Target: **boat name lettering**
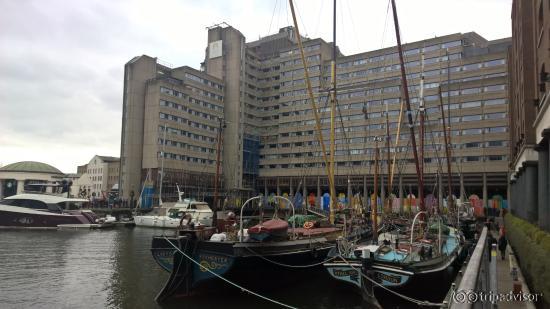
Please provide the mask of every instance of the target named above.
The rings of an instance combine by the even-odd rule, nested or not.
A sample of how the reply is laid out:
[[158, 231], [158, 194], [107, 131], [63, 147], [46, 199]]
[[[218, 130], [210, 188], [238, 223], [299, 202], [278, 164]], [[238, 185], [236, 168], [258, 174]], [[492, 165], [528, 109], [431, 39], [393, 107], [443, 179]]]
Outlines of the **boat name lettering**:
[[199, 256], [200, 260], [200, 268], [199, 266], [200, 271], [205, 272], [208, 270], [213, 270], [222, 269], [228, 265], [228, 259], [225, 257], [216, 256], [208, 255], [201, 255]]
[[174, 253], [177, 250], [161, 250], [163, 251], [157, 250], [159, 251], [155, 251], [154, 254], [156, 256], [162, 258], [172, 257]]
[[335, 269], [333, 272], [334, 276], [340, 277], [351, 276], [355, 276], [357, 275], [357, 271], [355, 270], [347, 270]]
[[391, 283], [397, 284], [401, 282], [401, 277], [399, 276], [394, 276], [378, 272], [376, 274], [377, 279], [384, 280]]
[[33, 223], [33, 219], [29, 217], [21, 217], [23, 218], [19, 218], [17, 221], [22, 224], [31, 224]]
[[228, 261], [227, 257], [212, 255], [199, 255], [199, 259], [202, 261], [218, 263], [227, 264], [228, 262]]

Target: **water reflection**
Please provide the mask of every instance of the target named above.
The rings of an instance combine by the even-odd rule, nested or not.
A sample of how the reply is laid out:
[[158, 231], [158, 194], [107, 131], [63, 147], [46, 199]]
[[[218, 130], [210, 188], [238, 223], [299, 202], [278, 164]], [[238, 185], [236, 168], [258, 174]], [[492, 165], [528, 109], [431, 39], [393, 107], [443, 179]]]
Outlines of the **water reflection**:
[[[280, 308], [275, 305], [241, 291], [222, 282], [206, 294], [202, 294], [175, 298], [159, 307], [153, 300], [170, 275], [159, 268], [150, 255], [150, 244], [153, 235], [159, 235], [167, 231], [143, 228], [120, 228], [110, 230], [94, 231], [20, 231], [10, 230], [0, 231], [0, 292], [0, 308], [204, 308]], [[330, 279], [324, 269], [320, 268], [304, 277], [294, 278], [264, 278], [272, 286], [267, 293], [270, 298], [301, 308], [367, 308], [359, 296], [348, 287]], [[410, 304], [394, 302], [395, 296], [387, 295], [390, 301], [380, 302], [387, 307], [410, 307]], [[259, 287], [245, 286], [256, 292]]]

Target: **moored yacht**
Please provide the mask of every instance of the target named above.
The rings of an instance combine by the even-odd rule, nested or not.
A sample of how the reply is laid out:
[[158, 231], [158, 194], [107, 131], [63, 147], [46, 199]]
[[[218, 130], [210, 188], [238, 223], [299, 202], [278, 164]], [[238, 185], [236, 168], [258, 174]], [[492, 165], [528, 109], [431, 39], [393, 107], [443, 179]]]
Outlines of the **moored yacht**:
[[56, 228], [60, 225], [65, 224], [95, 224], [97, 217], [91, 210], [82, 210], [82, 206], [89, 201], [86, 199], [71, 198], [47, 194], [24, 193], [8, 197], [0, 201], [0, 228]]
[[166, 207], [162, 207], [155, 209], [155, 214], [151, 215], [146, 215], [134, 216], [134, 221], [137, 226], [168, 228], [176, 228], [182, 224], [182, 220], [187, 220], [188, 223], [200, 224], [207, 226], [212, 226], [212, 219], [213, 213], [212, 211], [206, 202], [200, 202], [186, 199]]

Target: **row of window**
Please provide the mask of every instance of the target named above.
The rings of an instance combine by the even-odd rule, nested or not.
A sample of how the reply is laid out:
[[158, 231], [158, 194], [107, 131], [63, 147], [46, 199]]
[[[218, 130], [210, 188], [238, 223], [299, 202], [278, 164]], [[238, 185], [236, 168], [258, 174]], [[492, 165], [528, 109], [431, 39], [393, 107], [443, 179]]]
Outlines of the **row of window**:
[[[321, 45], [320, 44], [316, 44], [314, 45], [304, 46], [303, 48], [304, 52], [307, 52], [316, 50], [320, 49]], [[282, 52], [280, 53], [280, 57], [284, 57], [289, 56], [294, 54], [298, 54], [300, 53], [298, 49], [293, 49], [288, 51]]]
[[[304, 69], [302, 68], [298, 69], [288, 71], [284, 71], [280, 72], [280, 76], [281, 78], [292, 77], [299, 77], [303, 78], [305, 76]], [[308, 67], [308, 73], [315, 72], [319, 71], [321, 68], [321, 66], [319, 65], [316, 65]]]
[[[451, 123], [454, 123], [462, 121], [475, 121], [486, 120], [507, 119], [507, 113], [503, 112], [496, 112], [494, 113], [490, 113], [471, 115], [457, 116], [451, 117]], [[340, 117], [343, 121], [347, 121], [365, 119], [370, 119], [385, 118], [386, 112], [371, 112], [367, 114], [359, 114]], [[363, 131], [359, 128], [374, 129], [385, 129], [385, 123], [372, 123], [368, 125], [350, 126], [343, 129], [344, 132]], [[307, 120], [297, 120], [281, 121], [279, 125], [288, 127], [313, 125], [316, 123], [315, 119], [311, 119]], [[431, 107], [426, 109], [425, 113], [439, 115], [440, 109], [439, 107]], [[433, 124], [434, 125], [442, 123], [442, 119], [437, 116], [436, 119], [430, 120], [425, 122], [426, 126]], [[390, 117], [394, 117], [399, 115], [399, 110], [391, 110], [386, 113]], [[321, 124], [330, 123], [330, 119], [328, 116], [319, 119]], [[273, 115], [275, 116], [262, 117], [266, 120], [272, 119], [276, 120], [279, 119], [279, 115]], [[390, 128], [397, 128], [397, 122], [393, 121], [390, 124]], [[337, 127], [336, 132], [342, 131], [342, 129]], [[418, 121], [415, 126], [419, 125]]]
[[[377, 95], [385, 93], [399, 93], [399, 86], [391, 86], [387, 87], [375, 88], [370, 89], [337, 94], [337, 100], [357, 98], [373, 95]], [[462, 95], [467, 95], [476, 94], [484, 92], [491, 92], [502, 91], [506, 89], [506, 85], [502, 84], [497, 85], [491, 85], [483, 87], [465, 88], [467, 89], [446, 91], [442, 92], [442, 97]], [[282, 97], [305, 95], [308, 91], [305, 89], [281, 92]], [[424, 89], [430, 89], [439, 87], [440, 83], [424, 83]], [[420, 84], [412, 85], [408, 87], [409, 92], [414, 92], [420, 90]], [[430, 96], [425, 96], [424, 101], [439, 100], [439, 95], [432, 95]], [[325, 95], [319, 97], [319, 102], [324, 102], [329, 98]], [[318, 91], [320, 87], [313, 87], [314, 94]]]
[[[452, 149], [462, 149], [507, 147], [509, 142], [501, 140], [496, 140], [494, 141], [459, 143], [453, 143], [451, 146]], [[321, 156], [321, 152], [310, 152], [304, 153], [302, 152], [292, 153], [274, 154], [260, 155], [260, 159], [298, 158], [303, 156], [312, 157], [317, 157]], [[349, 155], [370, 154], [374, 153], [375, 148], [362, 148], [360, 149], [354, 149], [336, 150], [335, 155]], [[424, 146], [425, 151], [435, 150], [440, 151], [444, 150], [444, 144], [438, 143], [429, 143]], [[389, 148], [391, 153], [398, 152], [406, 152], [408, 148], [407, 146], [401, 146], [393, 147]], [[293, 143], [294, 146], [298, 147], [307, 145], [312, 146], [319, 144], [315, 141], [308, 141], [306, 142], [301, 142]], [[361, 140], [360, 142], [348, 143], [351, 144], [361, 143], [365, 142], [365, 138], [353, 138], [356, 140]], [[283, 143], [282, 149], [290, 147], [290, 143]], [[382, 147], [379, 152], [383, 153], [386, 152], [386, 148]], [[339, 140], [338, 144], [342, 144], [343, 140]]]
[[[348, 79], [357, 77], [361, 77], [376, 73], [385, 72], [396, 71], [400, 70], [400, 66], [396, 64], [392, 65], [365, 70], [343, 73], [337, 75], [337, 79]], [[506, 65], [506, 59], [498, 59], [489, 61], [458, 66], [449, 67], [450, 72], [456, 72], [478, 70], [478, 69], [491, 67], [499, 65]], [[447, 74], [448, 68], [441, 68], [443, 69], [438, 69], [426, 71], [422, 74], [426, 77], [435, 76], [445, 74]], [[433, 58], [425, 60], [425, 64], [435, 63], [439, 61], [446, 61], [446, 56], [439, 58]], [[419, 61], [407, 62], [406, 67], [412, 67], [420, 65]], [[412, 73], [407, 75], [407, 79], [420, 77], [421, 73]], [[450, 54], [450, 59], [457, 59], [458, 57]], [[331, 77], [325, 76], [325, 81]]]
[[[508, 146], [508, 142], [501, 140], [494, 140], [494, 141], [458, 143], [453, 143], [450, 148], [457, 149], [484, 148], [504, 147]], [[268, 145], [270, 149], [279, 147], [277, 148], [286, 148], [308, 146], [314, 146], [318, 145], [318, 140], [306, 141], [290, 143], [272, 144]], [[375, 137], [366, 138], [358, 137], [359, 138], [343, 139], [338, 139], [334, 142], [338, 145], [339, 144], [354, 145], [368, 142], [372, 142]], [[429, 143], [424, 146], [426, 151], [433, 150], [444, 150], [444, 145], [440, 143]], [[292, 157], [299, 157], [303, 154], [299, 153], [294, 154], [278, 154], [266, 155], [266, 158], [271, 159], [284, 158], [289, 156]], [[364, 154], [373, 153], [374, 148], [364, 148], [362, 149], [356, 149], [350, 150], [352, 154]], [[391, 148], [390, 152], [396, 152], [406, 151], [406, 146], [400, 146]], [[341, 155], [348, 155], [348, 150], [339, 150]], [[401, 136], [401, 141], [407, 141], [409, 136], [403, 136], [403, 133]], [[390, 140], [394, 141], [397, 135], [392, 135]], [[328, 139], [324, 143], [329, 144]]]
[[[384, 117], [387, 115], [390, 117], [399, 116], [399, 110], [397, 109], [384, 112], [369, 112], [368, 108], [381, 105], [383, 101], [383, 104], [390, 104], [390, 102], [379, 100], [365, 102], [363, 103], [354, 103], [343, 106], [343, 110], [350, 109], [363, 109], [363, 113], [349, 116], [342, 116], [342, 120], [374, 119]], [[498, 99], [471, 101], [462, 103], [444, 104], [445, 112], [449, 109], [453, 110], [463, 108], [479, 108], [483, 105], [485, 107], [506, 104], [506, 99]], [[281, 113], [281, 117], [302, 116], [314, 113], [312, 109], [307, 109], [290, 112], [285, 112]], [[506, 118], [506, 113], [486, 113], [485, 116], [480, 115], [472, 115], [480, 117], [474, 120], [491, 119], [502, 119]], [[439, 106], [435, 106], [424, 109], [426, 114], [439, 114], [441, 110]], [[325, 107], [317, 109], [319, 113], [328, 112], [330, 111], [330, 107]], [[321, 119], [321, 123], [328, 123], [331, 118], [325, 117]], [[464, 121], [473, 121], [475, 117], [471, 118], [465, 118]], [[456, 119], [450, 122], [458, 122], [460, 119]], [[283, 120], [281, 124], [287, 124]], [[295, 120], [291, 120], [289, 125]], [[392, 99], [392, 103], [395, 103]], [[457, 118], [461, 117], [453, 117]]]
[[[432, 45], [421, 48], [417, 48], [403, 51], [405, 56], [418, 54], [422, 52], [426, 53], [440, 49], [445, 49], [463, 45], [462, 44], [462, 40], [458, 40], [437, 44]], [[386, 60], [390, 59], [394, 59], [398, 58], [398, 52], [393, 53], [384, 55], [369, 57], [370, 58], [359, 59], [337, 64], [341, 67], [345, 67], [353, 65], [358, 65], [366, 63], [377, 62]], [[280, 53], [280, 57], [289, 56], [300, 52], [297, 48], [292, 50]], [[309, 51], [316, 50], [320, 48], [320, 44], [316, 45], [304, 47], [304, 51]]]
[[173, 121], [188, 125], [191, 127], [217, 132], [219, 128], [205, 124], [192, 121], [179, 116], [164, 113], [160, 112], [159, 115], [160, 119], [164, 119]]
[[88, 174], [95, 174], [100, 173], [101, 175], [102, 171], [102, 168], [94, 168], [92, 169], [88, 168], [87, 171]]
[[[369, 108], [379, 106], [399, 103], [399, 98], [390, 98], [382, 100], [373, 100], [365, 102], [343, 104], [339, 107], [345, 110], [352, 109], [368, 109], [366, 110], [368, 118], [378, 118], [380, 113], [373, 113], [368, 111]], [[503, 98], [497, 99], [479, 100], [460, 103], [444, 104], [445, 110], [451, 109], [452, 110], [462, 108], [478, 108], [482, 106], [486, 107], [507, 104], [507, 100]], [[307, 109], [290, 112], [283, 112], [282, 117], [305, 115], [312, 113], [312, 109]], [[431, 96], [424, 96], [424, 102], [434, 101], [439, 99], [437, 95], [433, 95]], [[309, 104], [309, 100], [304, 99], [302, 100], [296, 100], [291, 103], [294, 105], [305, 104]], [[410, 99], [413, 108], [419, 101], [418, 97], [414, 97]], [[435, 110], [439, 110], [439, 107], [433, 107], [431, 108], [427, 108], [427, 113], [438, 112]], [[319, 113], [331, 111], [329, 107], [318, 108]], [[393, 116], [398, 114], [398, 110], [389, 110], [389, 116]]]
[[[461, 129], [451, 130], [450, 135], [453, 136], [467, 136], [472, 135], [500, 133], [505, 133], [509, 130], [504, 126], [499, 126], [497, 127], [476, 128], [466, 129]], [[377, 136], [369, 136], [371, 137], [357, 138], [353, 138], [351, 142], [349, 139], [335, 137], [335, 144], [344, 144], [368, 142], [374, 142]], [[267, 148], [271, 149], [278, 148], [284, 148], [291, 147], [291, 143], [282, 143], [278, 144], [274, 144], [260, 145], [260, 148]], [[295, 146], [311, 146], [318, 145], [317, 139], [310, 141], [299, 142], [292, 144]], [[444, 137], [444, 131], [429, 131], [425, 133], [427, 137]], [[356, 126], [348, 128], [351, 128], [345, 132], [365, 131], [365, 126]], [[400, 133], [400, 141], [407, 141], [410, 137], [410, 133]], [[324, 129], [322, 132], [325, 144], [329, 142], [327, 138], [330, 129]], [[367, 130], [381, 129], [385, 128], [385, 125], [379, 125], [379, 127], [367, 128]], [[396, 134], [391, 134], [390, 137], [392, 141], [396, 139]], [[307, 131], [304, 136], [313, 134], [313, 131]], [[498, 143], [494, 145], [489, 147], [497, 147]], [[418, 140], [418, 133], [415, 135]]]
[[185, 73], [185, 78], [207, 85], [220, 90], [223, 90], [224, 87], [222, 85], [200, 77], [189, 73]]
[[[193, 87], [189, 87], [193, 93], [219, 100], [219, 101], [223, 101], [223, 96], [210, 92], [200, 89]], [[190, 97], [188, 95], [178, 91], [161, 86], [160, 88], [160, 92], [164, 94], [181, 98], [186, 98]]]
[[163, 141], [165, 145], [175, 147], [181, 148], [189, 150], [198, 152], [211, 153], [215, 153], [215, 149], [200, 146], [192, 145], [182, 142], [172, 140], [168, 140], [168, 139], [164, 140], [162, 138], [158, 138], [158, 143], [159, 145], [163, 145]]
[[[281, 63], [281, 66], [291, 66], [299, 64], [302, 64], [302, 62], [301, 58], [297, 58], [299, 59], [296, 59], [285, 61]], [[320, 54], [315, 54], [317, 55], [313, 55], [306, 57], [306, 63], [316, 62], [320, 61]]]
[[[337, 76], [338, 79], [344, 79], [363, 76], [370, 74], [395, 71], [400, 71], [400, 64], [393, 64], [391, 65], [383, 66], [372, 68], [365, 70], [339, 74]], [[459, 53], [439, 57], [429, 58], [424, 60], [424, 65], [428, 65], [445, 61], [461, 59], [462, 55]], [[421, 61], [416, 60], [416, 61], [405, 62], [405, 67], [409, 68], [419, 66], [421, 65]]]
[[204, 118], [205, 119], [216, 121], [219, 120], [217, 116], [198, 111], [194, 110], [183, 105], [161, 99], [160, 102], [160, 106], [168, 107], [176, 109], [181, 110], [195, 116]]
[[[294, 86], [299, 85], [304, 85], [305, 83], [305, 79], [299, 79], [297, 80], [290, 80], [285, 82], [281, 82], [280, 85], [282, 87]], [[310, 82], [317, 82], [320, 80], [319, 76], [309, 77]]]
[[[460, 162], [467, 163], [480, 162], [484, 162], [507, 161], [507, 155], [491, 155], [489, 156], [477, 156], [453, 157], [451, 162]], [[308, 163], [280, 164], [263, 164], [259, 165], [259, 169], [302, 168], [324, 168], [325, 164], [322, 162], [310, 162]], [[365, 161], [356, 161], [336, 162], [336, 166], [338, 167], [367, 166], [376, 164], [374, 160], [369, 160]], [[423, 163], [429, 163], [446, 162], [446, 158], [425, 158]], [[377, 164], [382, 165], [387, 165], [387, 160], [382, 160]], [[414, 163], [412, 158], [406, 161], [410, 164]]]
[[[214, 143], [215, 142], [215, 138], [208, 136], [203, 135], [194, 133], [179, 129], [170, 127], [166, 127], [167, 134], [171, 134], [178, 135], [190, 138], [195, 140]], [[164, 126], [159, 126], [159, 132], [164, 132]]]
[[[198, 163], [211, 165], [215, 164], [215, 161], [213, 160], [200, 158], [192, 157], [185, 155], [164, 152], [164, 159], [168, 159]], [[158, 152], [157, 157], [158, 155], [158, 159], [163, 157], [163, 152]]]
[[[452, 123], [487, 120], [507, 119], [507, 112], [497, 112], [495, 113], [489, 113], [481, 114], [450, 117], [450, 122]], [[399, 110], [391, 110], [386, 112], [374, 112], [368, 114], [368, 119], [385, 118], [386, 113], [390, 117], [399, 116]], [[348, 121], [365, 119], [365, 114], [357, 114], [355, 115], [343, 116], [340, 118], [344, 121]], [[437, 107], [426, 108], [425, 114], [439, 114], [441, 108]], [[367, 128], [374, 129], [384, 129], [386, 125], [382, 124], [370, 124]], [[439, 118], [425, 122], [426, 125], [434, 124], [435, 125], [444, 122]], [[325, 117], [320, 119], [320, 123], [330, 123], [330, 118]], [[397, 122], [390, 122], [390, 128], [397, 128]], [[337, 129], [336, 132], [342, 131], [341, 129]], [[284, 115], [289, 113], [282, 113]], [[415, 126], [419, 125], [417, 122]]]
[[[452, 79], [449, 81], [451, 84], [456, 83], [472, 81], [476, 80], [500, 77], [504, 77], [508, 75], [505, 71], [500, 73], [489, 74], [470, 77], [460, 79]], [[412, 79], [419, 78], [421, 73], [411, 73], [407, 75], [407, 80], [409, 80], [410, 85], [416, 85], [416, 87], [409, 87], [409, 92], [419, 89], [418, 84], [412, 84]], [[397, 76], [393, 77], [383, 77], [369, 80], [370, 83], [373, 83], [385, 81], [400, 80], [400, 77]], [[439, 70], [436, 70], [424, 72], [424, 76], [431, 76], [441, 74], [446, 74], [447, 69], [443, 69]], [[445, 85], [449, 82], [446, 80], [442, 80], [440, 85]], [[325, 81], [329, 81], [330, 77], [325, 77]], [[433, 88], [431, 84], [425, 88]], [[378, 93], [382, 93], [379, 90]], [[262, 101], [268, 101], [262, 99]], [[284, 105], [285, 103], [281, 103]]]

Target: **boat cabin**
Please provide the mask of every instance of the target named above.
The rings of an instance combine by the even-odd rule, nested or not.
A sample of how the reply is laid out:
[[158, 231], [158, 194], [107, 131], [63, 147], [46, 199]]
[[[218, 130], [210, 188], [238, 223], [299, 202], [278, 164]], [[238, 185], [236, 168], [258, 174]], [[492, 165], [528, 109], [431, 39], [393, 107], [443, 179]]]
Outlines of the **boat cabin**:
[[38, 210], [62, 213], [60, 212], [75, 210], [80, 210], [83, 206], [87, 205], [89, 201], [85, 199], [78, 199], [66, 198], [52, 195], [38, 194], [21, 194], [17, 195], [11, 196], [0, 201], [4, 205], [14, 206]]

